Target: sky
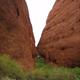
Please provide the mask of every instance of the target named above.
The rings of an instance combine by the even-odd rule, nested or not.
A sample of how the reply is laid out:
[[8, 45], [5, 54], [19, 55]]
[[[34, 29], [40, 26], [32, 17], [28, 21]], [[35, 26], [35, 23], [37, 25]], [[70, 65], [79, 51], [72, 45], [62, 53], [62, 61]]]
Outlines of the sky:
[[33, 29], [34, 36], [35, 38], [35, 43], [36, 41], [35, 45], [37, 45], [39, 41], [43, 30], [46, 24], [47, 17], [55, 2], [55, 0], [26, 0], [28, 6], [30, 18]]

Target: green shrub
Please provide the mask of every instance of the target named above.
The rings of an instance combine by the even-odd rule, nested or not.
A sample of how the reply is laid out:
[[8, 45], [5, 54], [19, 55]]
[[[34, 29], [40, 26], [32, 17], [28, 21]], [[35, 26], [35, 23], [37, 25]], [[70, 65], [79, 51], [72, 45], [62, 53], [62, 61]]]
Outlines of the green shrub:
[[37, 58], [36, 61], [35, 68], [29, 72], [26, 71], [26, 72], [23, 71], [17, 63], [13, 60], [9, 58], [9, 56], [4, 55], [0, 55], [0, 80], [80, 80], [80, 68], [76, 67], [77, 68], [71, 68], [57, 67], [53, 67], [45, 63], [43, 58]]
[[58, 67], [54, 67], [49, 65], [45, 63], [43, 58], [37, 58], [36, 61], [36, 65], [35, 69], [28, 74], [27, 78], [29, 78], [31, 80], [80, 80], [80, 68], [70, 68]]
[[8, 57], [10, 56], [4, 55], [0, 55], [0, 77], [4, 76], [2, 77], [6, 76], [11, 78], [19, 80], [17, 79], [22, 80], [23, 80], [25, 76], [24, 72], [23, 71], [17, 63], [13, 60]]

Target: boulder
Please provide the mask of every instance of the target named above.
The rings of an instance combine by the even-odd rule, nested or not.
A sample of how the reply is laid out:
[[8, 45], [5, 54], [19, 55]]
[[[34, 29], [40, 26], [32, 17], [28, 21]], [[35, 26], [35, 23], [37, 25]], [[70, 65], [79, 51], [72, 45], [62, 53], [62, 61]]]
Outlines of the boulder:
[[33, 34], [32, 27], [29, 16], [28, 8], [26, 4], [25, 0], [1, 0], [0, 3], [0, 54], [3, 54], [1, 55], [5, 54], [9, 55], [9, 56], [17, 61], [22, 67], [27, 69], [28, 68], [32, 68], [34, 64], [33, 54], [36, 52], [35, 43], [34, 37]]
[[53, 64], [54, 65], [60, 66], [71, 67], [80, 67], [80, 0], [57, 0], [55, 4], [49, 14], [48, 18], [46, 22], [46, 25], [42, 33], [42, 35], [39, 43], [37, 48], [39, 52], [40, 55], [44, 57], [46, 62], [49, 63]]

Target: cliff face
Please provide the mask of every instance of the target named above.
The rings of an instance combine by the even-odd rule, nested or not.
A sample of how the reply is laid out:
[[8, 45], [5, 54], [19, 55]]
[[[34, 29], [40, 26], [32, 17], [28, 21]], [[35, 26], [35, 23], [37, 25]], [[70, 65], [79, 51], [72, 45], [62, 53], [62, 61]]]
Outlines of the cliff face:
[[35, 46], [34, 36], [33, 35], [32, 28], [29, 17], [27, 5], [26, 6], [25, 0], [1, 0], [0, 3], [0, 54], [7, 54], [11, 56], [13, 58], [20, 64], [25, 68], [29, 68], [33, 66], [34, 62], [33, 58], [32, 57], [32, 56], [35, 52], [36, 51]]
[[79, 66], [80, 68], [80, 0], [57, 0], [48, 17], [44, 31], [43, 30], [42, 36], [38, 45], [38, 47], [37, 47], [40, 54], [40, 55], [44, 57], [47, 62], [58, 65], [59, 66], [63, 66], [72, 67]]

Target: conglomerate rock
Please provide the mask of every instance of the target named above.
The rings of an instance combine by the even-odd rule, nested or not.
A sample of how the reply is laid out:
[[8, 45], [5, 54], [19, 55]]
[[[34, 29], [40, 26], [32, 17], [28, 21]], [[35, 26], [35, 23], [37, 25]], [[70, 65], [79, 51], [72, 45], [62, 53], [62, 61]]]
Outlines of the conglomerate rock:
[[73, 67], [78, 66], [80, 67], [80, 0], [57, 0], [54, 6], [49, 14], [46, 24], [45, 29], [44, 29], [39, 43], [37, 49], [38, 47], [39, 54], [45, 58], [46, 62], [58, 65], [59, 66]]
[[35, 47], [35, 43], [33, 34], [32, 30], [32, 26], [30, 22], [28, 10], [25, 0], [0, 0], [0, 54], [5, 54], [9, 55], [25, 68], [29, 68], [33, 67], [34, 63], [34, 58], [33, 60], [32, 56], [35, 52], [36, 51]]

